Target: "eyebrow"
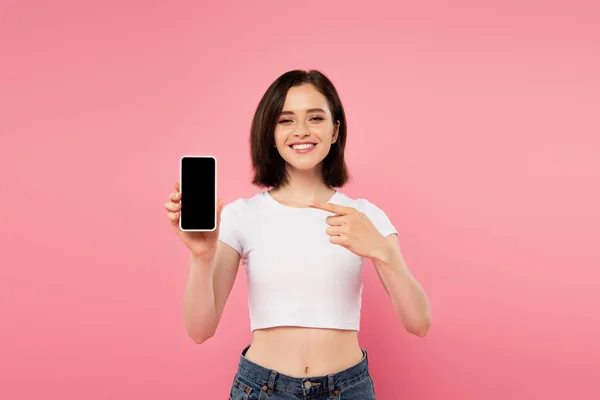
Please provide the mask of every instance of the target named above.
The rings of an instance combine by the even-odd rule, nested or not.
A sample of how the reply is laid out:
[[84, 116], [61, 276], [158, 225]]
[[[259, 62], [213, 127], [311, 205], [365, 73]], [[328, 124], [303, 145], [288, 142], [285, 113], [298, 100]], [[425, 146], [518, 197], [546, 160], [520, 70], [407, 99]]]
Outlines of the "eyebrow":
[[[312, 108], [307, 110], [308, 113], [315, 112], [321, 112], [326, 113], [325, 110], [324, 110], [320, 108]], [[290, 111], [282, 111], [280, 115], [294, 115], [294, 112]]]

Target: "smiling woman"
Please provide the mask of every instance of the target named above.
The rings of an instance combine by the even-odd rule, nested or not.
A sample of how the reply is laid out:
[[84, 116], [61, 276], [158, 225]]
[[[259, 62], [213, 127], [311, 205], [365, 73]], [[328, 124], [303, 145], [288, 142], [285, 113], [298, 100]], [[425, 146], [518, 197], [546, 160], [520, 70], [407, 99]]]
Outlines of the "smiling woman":
[[[294, 173], [294, 171], [307, 170], [320, 174], [319, 165], [329, 154], [331, 147], [337, 140], [339, 133], [339, 121], [334, 122], [325, 97], [313, 86], [309, 84], [304, 84], [289, 89], [281, 116], [274, 130], [274, 136], [275, 144], [279, 154], [287, 164], [288, 173]], [[298, 154], [310, 154], [310, 157], [294, 157]], [[321, 107], [314, 108], [315, 104]]]
[[[275, 136], [286, 137], [286, 130], [293, 129], [293, 124], [296, 118], [301, 121], [307, 120], [306, 125], [313, 127], [313, 131], [319, 131], [315, 128], [327, 128], [327, 125], [322, 124], [331, 118], [328, 112], [320, 108], [312, 108], [305, 111], [298, 110], [298, 117], [294, 111], [282, 111], [280, 120], [276, 129]], [[299, 137], [287, 145], [298, 153], [306, 153], [312, 151], [318, 143], [315, 139], [304, 139], [300, 132]], [[303, 98], [310, 102], [310, 96], [314, 96], [316, 90], [313, 86], [305, 85], [290, 89], [291, 92], [296, 92], [288, 96], [288, 99], [294, 99], [299, 100]], [[331, 138], [332, 143], [336, 141], [337, 131]], [[307, 126], [305, 135], [310, 138], [310, 133]], [[282, 127], [288, 127], [287, 129]]]
[[[339, 95], [330, 80], [318, 71], [290, 71], [280, 77], [269, 87], [259, 103], [251, 127], [251, 155], [255, 173], [253, 183], [259, 186], [276, 188], [289, 182], [290, 174], [301, 171], [312, 172], [314, 177], [322, 177], [323, 183], [330, 187], [341, 187], [347, 182], [349, 175], [344, 157], [346, 138], [346, 116]], [[298, 158], [293, 155], [311, 153], [311, 158]], [[305, 144], [300, 149], [294, 144]]]
[[349, 180], [344, 155], [347, 130], [345, 114], [338, 93], [329, 79], [319, 71], [294, 70], [284, 74], [274, 81], [260, 100], [251, 125], [251, 154], [254, 171], [253, 184], [268, 189], [248, 198], [240, 198], [224, 207], [218, 206], [218, 230], [196, 235], [178, 230], [178, 213], [181, 196], [177, 187], [166, 207], [174, 229], [190, 251], [192, 258], [184, 302], [186, 329], [195, 342], [201, 343], [214, 335], [242, 259], [247, 273], [252, 343], [241, 351], [239, 365], [230, 390], [230, 399], [375, 399], [375, 390], [366, 352], [358, 342], [362, 289], [362, 267], [365, 259], [370, 259], [401, 321], [408, 332], [421, 337], [427, 333], [430, 323], [430, 313], [426, 295], [404, 262], [397, 239], [397, 231], [385, 212], [365, 198], [353, 199], [339, 190]]

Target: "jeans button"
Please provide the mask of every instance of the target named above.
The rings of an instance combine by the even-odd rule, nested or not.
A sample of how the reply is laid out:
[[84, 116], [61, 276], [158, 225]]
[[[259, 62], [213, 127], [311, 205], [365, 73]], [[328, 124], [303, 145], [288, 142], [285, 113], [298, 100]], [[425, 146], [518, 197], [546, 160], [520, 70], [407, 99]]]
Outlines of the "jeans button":
[[311, 388], [312, 385], [310, 381], [306, 381], [304, 384], [305, 389], [307, 389], [307, 390]]

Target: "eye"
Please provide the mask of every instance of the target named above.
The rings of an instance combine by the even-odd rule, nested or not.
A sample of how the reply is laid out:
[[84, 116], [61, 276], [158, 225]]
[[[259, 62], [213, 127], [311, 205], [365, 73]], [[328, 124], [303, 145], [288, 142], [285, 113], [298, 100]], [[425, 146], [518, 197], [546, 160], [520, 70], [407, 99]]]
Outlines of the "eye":
[[319, 116], [314, 116], [316, 117], [312, 117], [311, 120], [323, 121], [325, 119]]
[[289, 123], [291, 122], [291, 119], [283, 119], [279, 121], [280, 124]]

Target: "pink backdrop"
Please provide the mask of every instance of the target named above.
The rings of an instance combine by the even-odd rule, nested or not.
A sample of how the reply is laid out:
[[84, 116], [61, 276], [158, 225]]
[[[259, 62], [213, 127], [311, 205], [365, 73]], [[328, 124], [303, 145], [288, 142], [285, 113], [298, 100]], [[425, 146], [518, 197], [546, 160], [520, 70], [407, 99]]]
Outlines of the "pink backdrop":
[[600, 358], [599, 282], [600, 166], [600, 7], [592, 2], [525, 1], [381, 2], [314, 1], [302, 2], [133, 2], [3, 2], [0, 11], [0, 175], [3, 185], [0, 208], [0, 399], [185, 399], [226, 398], [241, 348], [250, 341], [245, 293], [245, 274], [241, 271], [216, 336], [202, 346], [194, 344], [185, 333], [181, 310], [189, 256], [170, 230], [163, 206], [177, 177], [180, 154], [211, 153], [219, 159], [219, 192], [228, 201], [252, 194], [247, 140], [252, 114], [261, 94], [276, 76], [291, 68], [319, 68], [331, 77], [341, 93], [349, 119], [348, 159], [354, 181], [343, 190], [351, 196], [365, 196], [383, 208], [398, 227], [405, 258], [430, 297], [434, 324], [425, 340], [404, 333], [372, 269], [367, 267], [361, 340], [368, 350], [379, 399], [597, 399]]

